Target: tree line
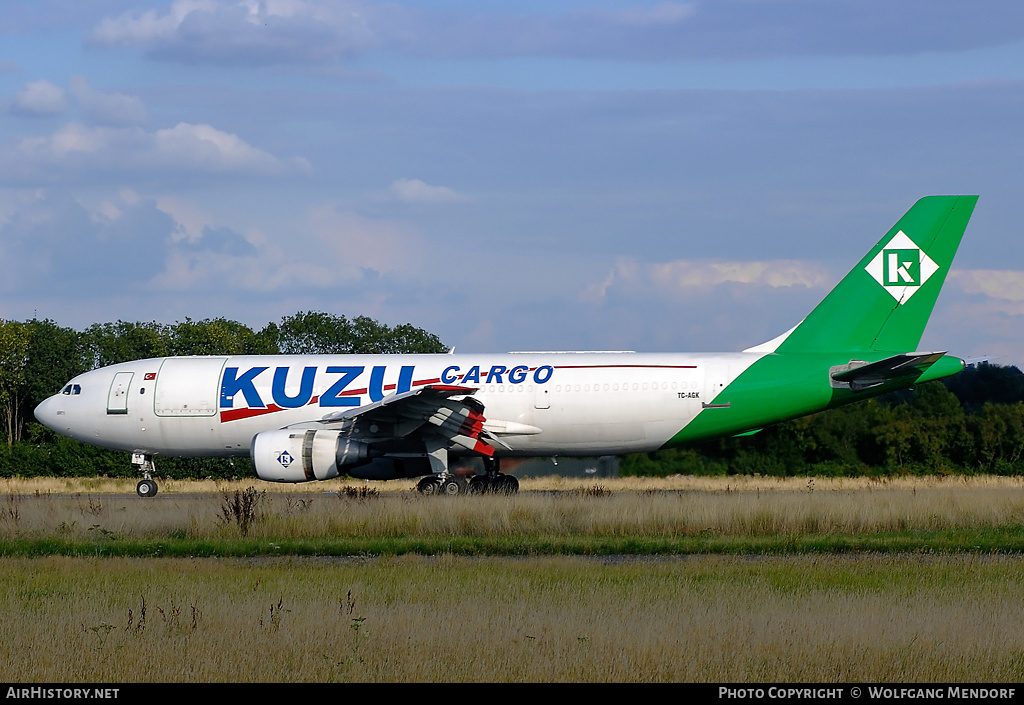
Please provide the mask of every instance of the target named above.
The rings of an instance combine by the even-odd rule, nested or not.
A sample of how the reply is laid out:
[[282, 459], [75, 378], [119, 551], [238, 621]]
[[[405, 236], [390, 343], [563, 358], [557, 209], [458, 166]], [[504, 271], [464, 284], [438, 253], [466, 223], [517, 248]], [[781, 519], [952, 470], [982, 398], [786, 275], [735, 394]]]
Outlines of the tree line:
[[1017, 367], [982, 364], [943, 380], [926, 383], [913, 388], [782, 423], [750, 436], [720, 439], [691, 446], [625, 457], [619, 472], [630, 475], [695, 475], [758, 474], [776, 476], [837, 476], [979, 474], [1024, 475], [1024, 375]]

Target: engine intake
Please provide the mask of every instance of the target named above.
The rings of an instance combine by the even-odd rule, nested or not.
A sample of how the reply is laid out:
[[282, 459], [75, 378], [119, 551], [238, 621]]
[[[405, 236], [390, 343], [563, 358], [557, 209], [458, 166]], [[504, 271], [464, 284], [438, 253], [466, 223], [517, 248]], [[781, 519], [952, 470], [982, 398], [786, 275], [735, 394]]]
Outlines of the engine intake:
[[259, 432], [253, 439], [250, 452], [258, 477], [266, 481], [296, 483], [314, 480], [327, 480], [349, 472], [349, 469], [370, 462], [371, 458], [370, 448], [367, 444], [353, 440], [337, 431], [317, 430], [281, 430]]

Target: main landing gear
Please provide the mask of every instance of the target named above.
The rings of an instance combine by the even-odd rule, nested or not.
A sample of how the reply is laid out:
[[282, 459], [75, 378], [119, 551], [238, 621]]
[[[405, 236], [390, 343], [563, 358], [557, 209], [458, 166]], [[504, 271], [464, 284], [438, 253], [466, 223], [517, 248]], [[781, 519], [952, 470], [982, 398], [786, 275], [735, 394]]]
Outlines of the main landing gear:
[[514, 494], [518, 492], [519, 488], [518, 480], [513, 476], [495, 472], [494, 476], [488, 475], [478, 475], [471, 478], [469, 485], [469, 493], [474, 494], [494, 493], [497, 494]]
[[520, 488], [518, 481], [514, 476], [503, 474], [498, 471], [498, 461], [493, 458], [484, 458], [485, 474], [473, 476], [467, 483], [461, 478], [445, 473], [425, 476], [418, 482], [417, 489], [421, 494], [430, 495], [456, 495], [465, 493], [474, 494], [494, 493], [499, 494], [516, 494]]
[[143, 478], [137, 485], [136, 490], [139, 497], [146, 498], [155, 496], [158, 491], [158, 485], [151, 475], [155, 472], [155, 468], [152, 455], [133, 453], [132, 458], [132, 463], [135, 468], [142, 472]]
[[466, 483], [460, 478], [453, 475], [442, 476], [440, 475], [431, 475], [422, 478], [417, 485], [417, 489], [421, 494], [428, 495], [457, 495], [465, 492]]

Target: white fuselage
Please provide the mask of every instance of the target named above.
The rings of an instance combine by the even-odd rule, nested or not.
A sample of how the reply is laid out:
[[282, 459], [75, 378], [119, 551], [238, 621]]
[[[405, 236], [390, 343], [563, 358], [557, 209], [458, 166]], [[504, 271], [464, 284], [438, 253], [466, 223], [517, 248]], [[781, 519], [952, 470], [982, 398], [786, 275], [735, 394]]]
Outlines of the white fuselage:
[[661, 447], [710, 404], [720, 390], [765, 353], [751, 352], [718, 354], [524, 353], [477, 355], [363, 355], [220, 356], [147, 359], [110, 366], [82, 374], [37, 407], [36, 418], [55, 430], [84, 442], [130, 452], [182, 456], [247, 456], [253, 436], [261, 432], [315, 420], [346, 409], [354, 409], [395, 393], [425, 385], [454, 385], [478, 389], [474, 397], [484, 404], [485, 428], [499, 436], [509, 448], [497, 448], [497, 455], [596, 455], [648, 451]]

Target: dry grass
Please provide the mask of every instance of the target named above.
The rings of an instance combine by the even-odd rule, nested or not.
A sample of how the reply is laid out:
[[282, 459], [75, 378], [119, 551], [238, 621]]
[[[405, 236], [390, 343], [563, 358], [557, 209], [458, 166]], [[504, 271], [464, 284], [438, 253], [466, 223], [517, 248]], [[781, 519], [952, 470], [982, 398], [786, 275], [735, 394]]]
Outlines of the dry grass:
[[0, 559], [0, 661], [7, 682], [268, 681], [660, 681], [961, 682], [1018, 681], [1024, 669], [1024, 612], [1019, 608], [1024, 565], [1017, 559], [986, 557], [874, 557], [700, 558], [606, 562], [558, 557], [528, 560], [406, 557], [387, 559], [298, 560], [76, 559]]
[[[634, 477], [593, 479], [559, 477], [524, 478], [520, 480], [521, 491], [569, 491], [601, 487], [613, 492], [693, 491], [715, 492], [763, 492], [815, 490], [824, 492], [868, 489], [963, 488], [1024, 489], [1024, 477], [983, 476], [935, 476], [823, 478], [750, 476], [676, 476], [661, 478]], [[253, 486], [270, 494], [321, 494], [327, 492], [343, 492], [347, 488], [356, 489], [371, 488], [380, 493], [403, 493], [413, 491], [418, 479], [375, 482], [344, 478], [327, 481], [292, 484], [262, 482], [254, 478], [236, 480], [159, 480], [159, 494], [182, 494], [231, 492]], [[133, 494], [139, 478], [77, 478], [36, 477], [32, 478], [0, 478], [0, 494]]]
[[[1023, 561], [1017, 556], [859, 555], [635, 559], [421, 557], [308, 559], [0, 558], [0, 671], [8, 682], [263, 681], [749, 681], [898, 682], [1019, 681], [1024, 669]], [[364, 483], [336, 483], [329, 494], [260, 483], [246, 498], [247, 483], [220, 483], [201, 493], [196, 483], [167, 484], [153, 500], [134, 497], [134, 483], [67, 486], [9, 483], [0, 494], [0, 539], [73, 538], [87, 548], [112, 537], [239, 540], [332, 537], [520, 537], [526, 543], [542, 537], [861, 534], [902, 531], [1024, 526], [1024, 482], [999, 478], [925, 479], [889, 481], [749, 478], [526, 482], [519, 496], [421, 497], [408, 481], [368, 494]], [[243, 531], [238, 515], [252, 510]]]
[[891, 532], [988, 529], [1024, 525], [1024, 485], [988, 479], [971, 482], [935, 480], [919, 484], [868, 484], [860, 490], [837, 483], [827, 490], [804, 479], [801, 489], [785, 482], [770, 490], [760, 486], [682, 491], [608, 489], [612, 484], [559, 492], [526, 491], [514, 496], [422, 497], [412, 490], [374, 494], [354, 488], [339, 493], [266, 493], [261, 483], [249, 514], [239, 514], [239, 490], [192, 494], [167, 492], [146, 500], [123, 494], [0, 494], [0, 538], [72, 538], [108, 536], [131, 539], [175, 537], [193, 539], [228, 538], [240, 535], [268, 539], [354, 537], [411, 537], [620, 536], [633, 537], [855, 535]]

